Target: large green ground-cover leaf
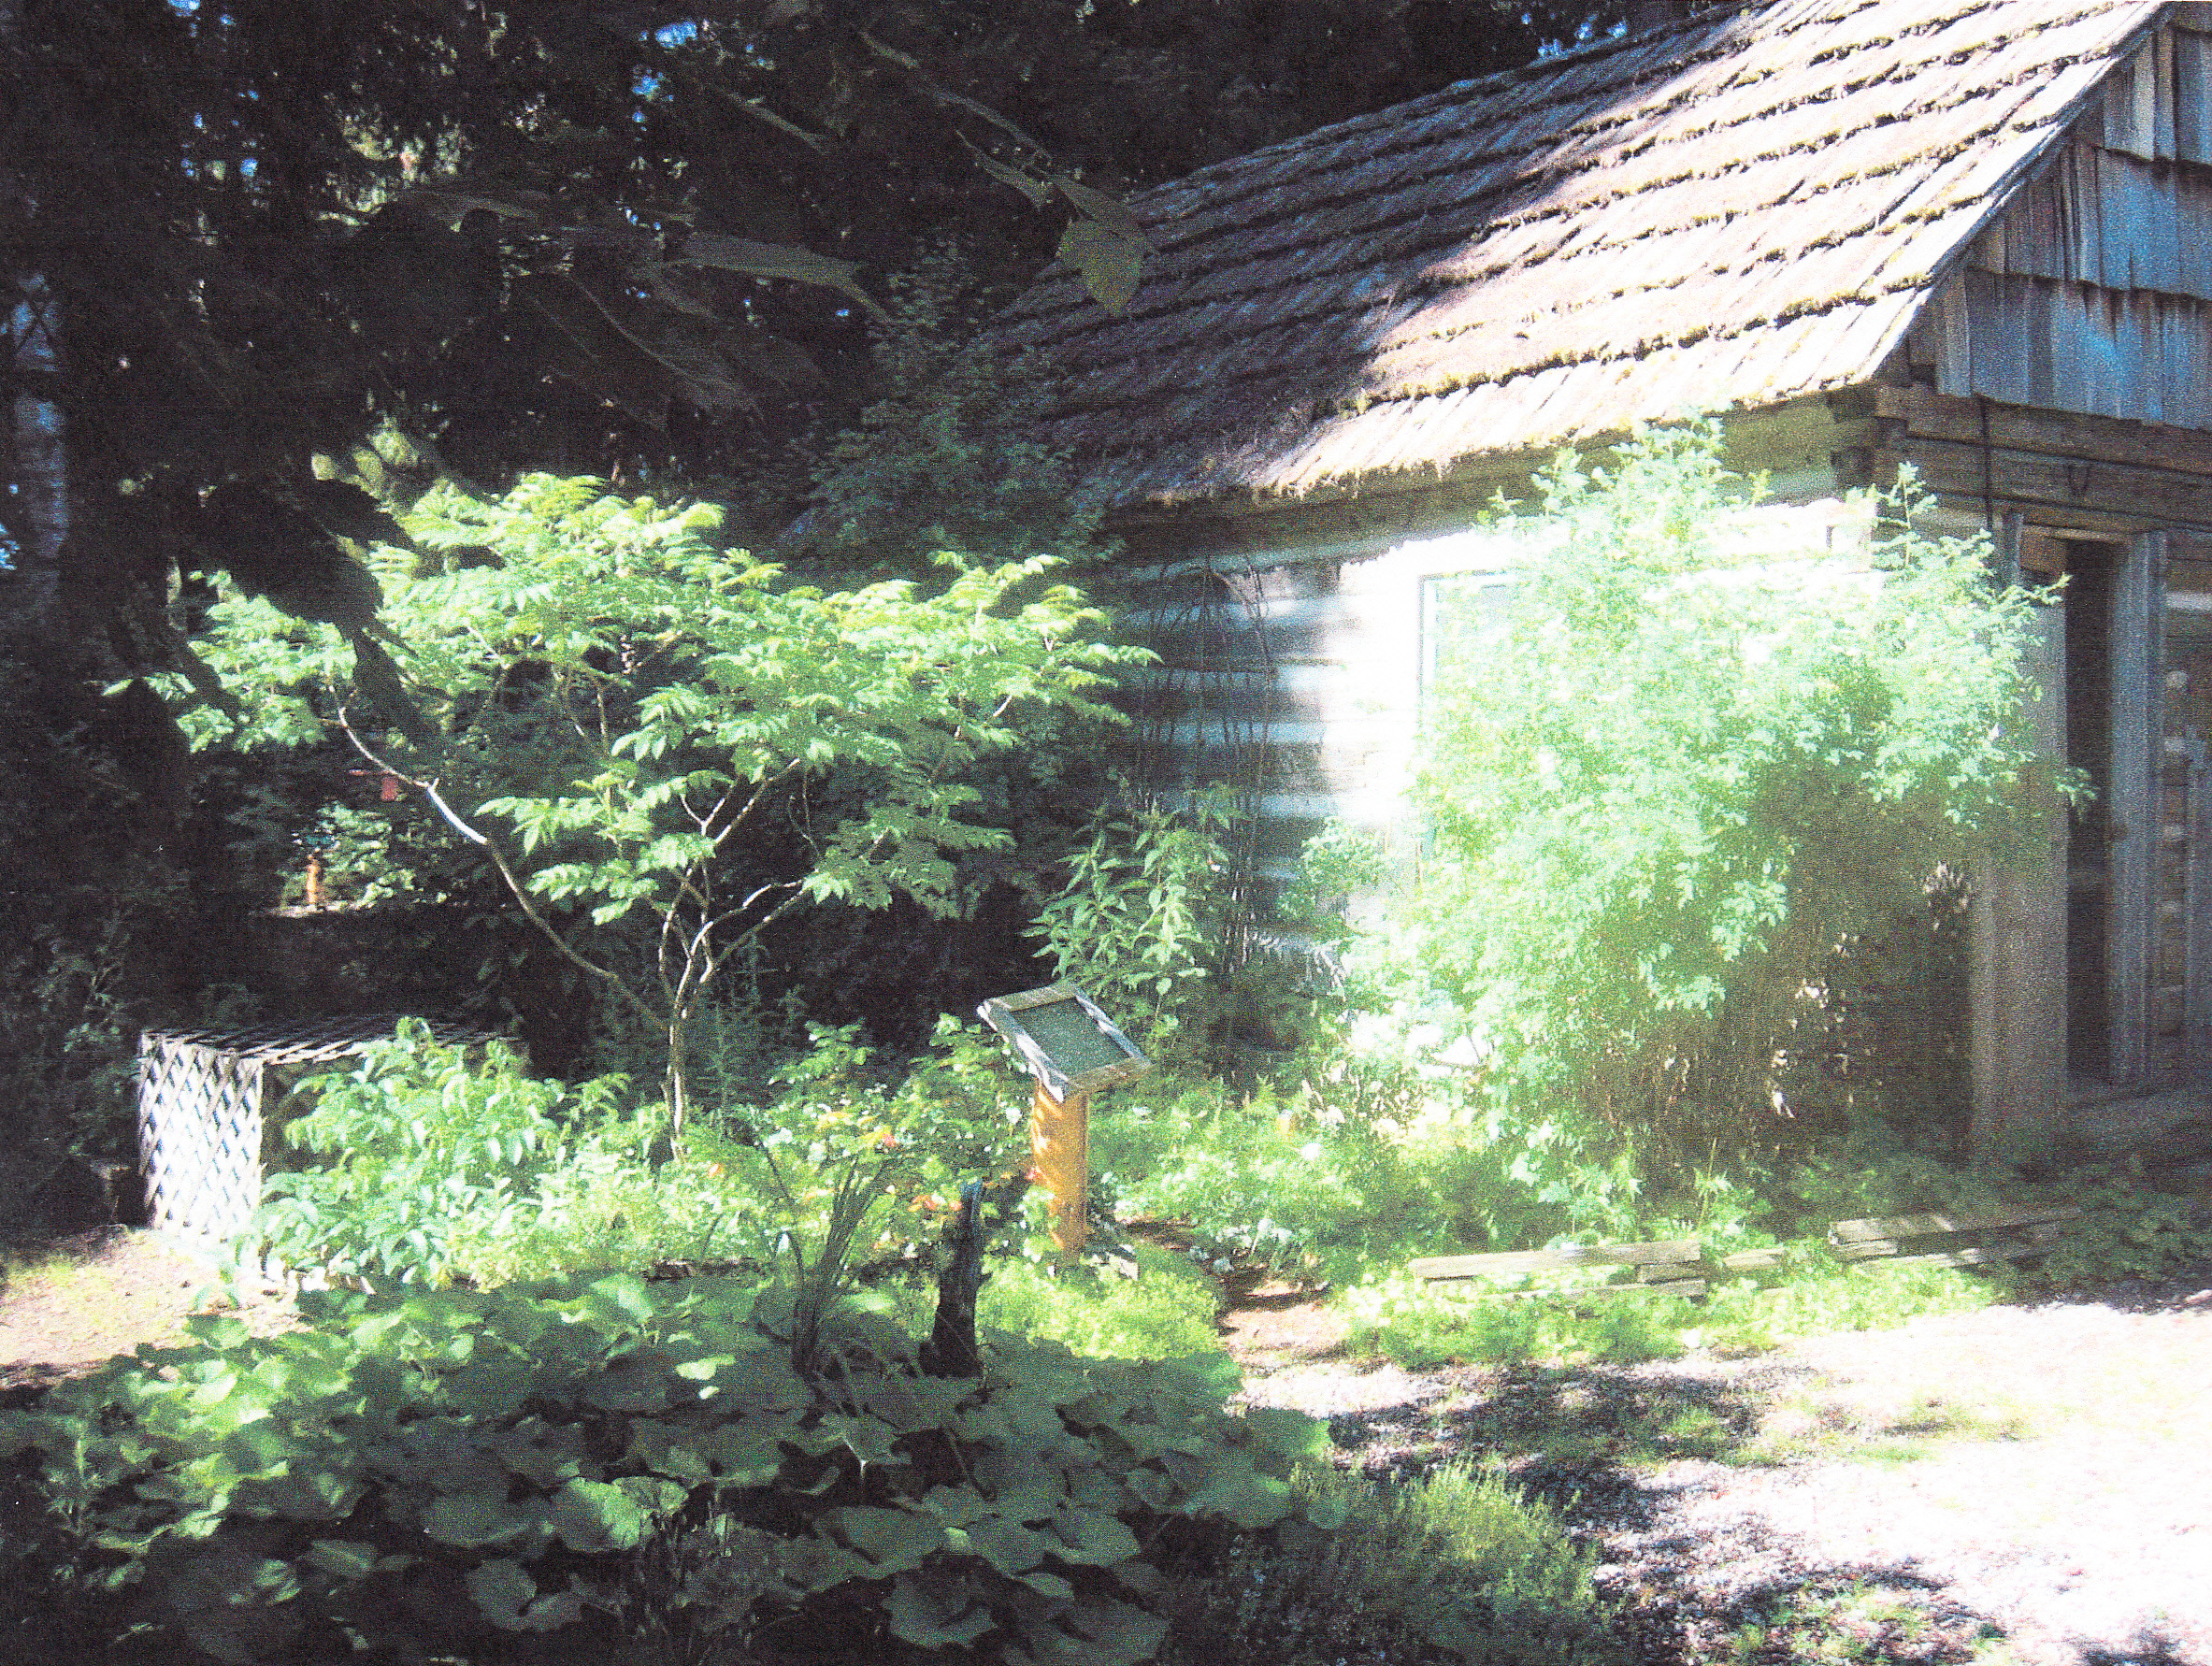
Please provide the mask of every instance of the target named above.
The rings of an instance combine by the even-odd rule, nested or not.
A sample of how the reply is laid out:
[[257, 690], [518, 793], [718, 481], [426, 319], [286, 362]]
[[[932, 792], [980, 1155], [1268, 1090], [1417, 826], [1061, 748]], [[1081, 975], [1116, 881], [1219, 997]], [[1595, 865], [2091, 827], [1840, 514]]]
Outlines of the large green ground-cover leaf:
[[1142, 1659], [1163, 1628], [1142, 1605], [1158, 1583], [1142, 1558], [1168, 1517], [1265, 1527], [1292, 1512], [1288, 1469], [1318, 1446], [1317, 1425], [1283, 1415], [1239, 1419], [1221, 1409], [1235, 1374], [1201, 1360], [1130, 1365], [996, 1334], [980, 1379], [922, 1376], [910, 1337], [863, 1304], [832, 1311], [812, 1380], [792, 1370], [787, 1291], [717, 1279], [659, 1284], [619, 1273], [495, 1290], [307, 1297], [308, 1328], [270, 1339], [216, 1321], [191, 1346], [141, 1353], [52, 1392], [37, 1409], [0, 1414], [0, 1450], [23, 1465], [50, 1507], [53, 1553], [94, 1586], [140, 1587], [135, 1612], [213, 1659], [244, 1662], [340, 1643], [436, 1653], [476, 1649], [501, 1633], [558, 1632], [584, 1649], [634, 1623], [644, 1569], [680, 1566], [686, 1540], [706, 1530], [748, 1535], [756, 1572], [710, 1599], [680, 1579], [655, 1597], [704, 1630], [788, 1615], [926, 1647], [994, 1638], [1036, 1659]]

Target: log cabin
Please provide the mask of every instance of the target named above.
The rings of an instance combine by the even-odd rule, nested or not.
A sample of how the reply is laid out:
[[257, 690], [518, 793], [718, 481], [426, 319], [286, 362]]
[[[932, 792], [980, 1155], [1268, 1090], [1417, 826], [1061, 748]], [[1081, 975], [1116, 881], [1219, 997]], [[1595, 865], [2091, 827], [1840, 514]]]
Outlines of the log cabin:
[[1458, 589], [1508, 582], [1515, 558], [1479, 521], [1562, 445], [1595, 449], [1691, 408], [1722, 414], [1732, 461], [1770, 477], [1778, 538], [1834, 540], [1865, 510], [1849, 495], [1913, 467], [1934, 495], [1933, 530], [1987, 533], [1999, 573], [2066, 578], [2036, 660], [2038, 734], [2093, 780], [2096, 808], [2052, 823], [2047, 858], [1974, 878], [1969, 984], [1975, 1143], [2065, 1127], [2084, 1105], [2204, 1079], [2212, 1064], [2212, 5], [2128, 0], [1772, 0], [1702, 9], [1232, 159], [1131, 199], [1149, 250], [1135, 294], [1110, 314], [1065, 270], [1052, 271], [993, 328], [989, 351], [1037, 354], [1049, 390], [1036, 437], [1079, 459], [1122, 539], [1136, 608], [1163, 658], [1135, 704], [1168, 783], [1231, 783], [1250, 806], [1255, 865], [1279, 867], [1329, 821], [1398, 826], [1436, 608]]

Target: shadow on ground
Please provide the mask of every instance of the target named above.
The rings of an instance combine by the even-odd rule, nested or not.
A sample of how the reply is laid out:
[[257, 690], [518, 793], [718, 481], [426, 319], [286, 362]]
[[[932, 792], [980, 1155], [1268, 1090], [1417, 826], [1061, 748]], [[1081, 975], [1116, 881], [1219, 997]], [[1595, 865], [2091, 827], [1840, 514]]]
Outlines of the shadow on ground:
[[[1707, 1375], [1679, 1369], [1530, 1366], [1462, 1369], [1437, 1373], [1443, 1395], [1330, 1418], [1331, 1438], [1348, 1461], [1377, 1479], [1408, 1480], [1450, 1460], [1496, 1465], [1530, 1499], [1545, 1503], [1596, 1560], [1596, 1583], [1619, 1607], [1614, 1633], [1630, 1666], [1953, 1666], [2010, 1659], [2005, 1630], [1991, 1618], [1951, 1599], [1944, 1584], [1913, 1566], [1824, 1562], [1781, 1533], [1747, 1521], [1732, 1526], [1724, 1541], [1688, 1525], [1680, 1505], [1731, 1472], [1786, 1461], [1770, 1448], [1761, 1425], [1776, 1400], [1817, 1389], [1823, 1378], [1811, 1367], [1777, 1364]], [[2075, 1657], [2082, 1666], [2190, 1666], [2149, 1640], [2141, 1653]]]

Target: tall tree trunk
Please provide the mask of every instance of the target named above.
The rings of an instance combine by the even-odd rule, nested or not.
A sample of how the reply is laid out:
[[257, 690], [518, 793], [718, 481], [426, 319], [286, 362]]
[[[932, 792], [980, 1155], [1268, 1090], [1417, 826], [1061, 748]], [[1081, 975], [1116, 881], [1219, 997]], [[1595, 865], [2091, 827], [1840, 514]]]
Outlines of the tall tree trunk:
[[[58, 585], [59, 553], [68, 530], [70, 507], [63, 419], [59, 405], [43, 395], [61, 367], [59, 306], [40, 276], [15, 276], [6, 334], [7, 400], [4, 481], [0, 485], [8, 496], [4, 544], [0, 548], [8, 568], [0, 578], [0, 607], [6, 634], [36, 635], [51, 615]], [[0, 0], [1, 15], [9, 0]]]
[[[58, 585], [59, 553], [69, 525], [68, 483], [61, 409], [49, 395], [62, 367], [60, 305], [43, 276], [34, 271], [0, 272], [0, 296], [7, 308], [0, 341], [0, 491], [7, 497], [0, 526], [0, 637], [36, 637], [50, 619]], [[0, 0], [0, 52], [12, 59], [21, 39], [21, 0]], [[22, 200], [23, 183], [0, 170], [0, 193], [20, 198], [12, 207], [27, 220], [37, 205]]]

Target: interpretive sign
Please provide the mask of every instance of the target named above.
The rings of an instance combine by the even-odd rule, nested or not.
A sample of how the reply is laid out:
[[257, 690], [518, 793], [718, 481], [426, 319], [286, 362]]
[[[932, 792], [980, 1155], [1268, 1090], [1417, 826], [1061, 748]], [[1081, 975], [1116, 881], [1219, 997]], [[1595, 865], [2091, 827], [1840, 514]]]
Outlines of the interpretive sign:
[[1057, 984], [1013, 995], [987, 999], [977, 1009], [981, 1017], [1013, 1044], [1033, 1074], [1059, 1099], [1101, 1089], [1138, 1077], [1154, 1068], [1134, 1044], [1081, 989], [1071, 984]]
[[1084, 992], [1070, 984], [1057, 984], [982, 1002], [978, 1015], [1010, 1041], [1037, 1080], [1031, 1115], [1032, 1170], [1052, 1199], [1052, 1235], [1056, 1247], [1066, 1253], [1081, 1249], [1087, 1236], [1087, 1111], [1090, 1093], [1139, 1077], [1154, 1067]]

